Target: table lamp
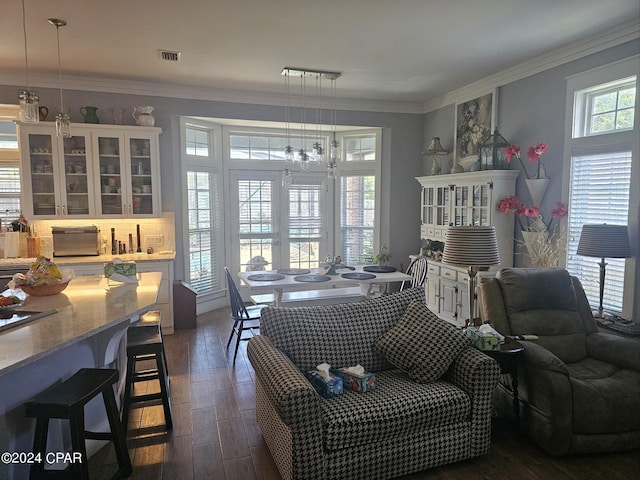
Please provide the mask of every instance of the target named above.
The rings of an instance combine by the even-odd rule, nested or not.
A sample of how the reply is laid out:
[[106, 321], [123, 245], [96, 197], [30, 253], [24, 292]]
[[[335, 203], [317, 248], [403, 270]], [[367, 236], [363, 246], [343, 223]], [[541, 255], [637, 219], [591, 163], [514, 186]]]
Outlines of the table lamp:
[[469, 308], [471, 324], [475, 316], [475, 280], [478, 271], [486, 270], [491, 266], [500, 264], [500, 260], [495, 229], [493, 226], [452, 226], [447, 229], [442, 263], [456, 266], [467, 267], [469, 278]]
[[594, 224], [583, 226], [577, 249], [577, 255], [602, 258], [599, 264], [600, 270], [600, 281], [598, 317], [602, 318], [603, 314], [603, 297], [605, 281], [605, 269], [606, 267], [605, 258], [626, 258], [631, 256], [627, 225]]

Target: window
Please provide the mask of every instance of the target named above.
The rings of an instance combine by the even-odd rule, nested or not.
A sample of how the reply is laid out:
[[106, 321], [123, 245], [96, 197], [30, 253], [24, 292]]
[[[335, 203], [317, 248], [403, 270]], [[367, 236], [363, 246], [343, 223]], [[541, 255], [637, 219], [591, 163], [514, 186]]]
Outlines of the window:
[[374, 255], [375, 187], [375, 176], [343, 175], [341, 180], [340, 231], [342, 242], [342, 259], [348, 264], [364, 264], [369, 263]]
[[220, 173], [220, 160], [215, 158], [214, 133], [209, 126], [183, 124], [184, 154], [186, 181], [185, 213], [187, 218], [187, 227], [184, 237], [187, 270], [186, 277], [191, 285], [199, 294], [218, 291], [224, 288], [223, 271], [224, 260], [223, 235], [224, 230], [222, 213], [222, 181]]
[[303, 182], [299, 181], [291, 184], [288, 189], [288, 213], [289, 268], [314, 268], [319, 266], [321, 243], [325, 235], [324, 228], [323, 202], [322, 189], [323, 185], [319, 182], [307, 181]]
[[616, 131], [633, 130], [635, 107], [635, 76], [617, 81], [582, 90], [576, 93], [577, 121], [574, 130], [574, 138], [585, 136], [597, 135]]
[[[568, 79], [566, 155], [569, 159], [565, 173], [569, 212], [568, 218], [566, 264], [568, 271], [580, 279], [590, 303], [595, 309], [599, 304], [600, 274], [599, 259], [577, 255], [576, 251], [583, 225], [603, 223], [625, 225], [629, 227], [632, 248], [638, 221], [630, 206], [638, 202], [638, 193], [630, 188], [638, 176], [638, 152], [634, 150], [639, 127], [633, 123], [636, 110], [637, 59], [625, 61], [572, 77]], [[605, 289], [603, 299], [604, 310], [631, 315], [634, 287], [638, 281], [634, 274], [635, 264], [633, 259], [619, 259], [607, 258]]]
[[[567, 267], [570, 272], [580, 278], [586, 293], [593, 306], [597, 306], [599, 297], [599, 268], [597, 259], [575, 255], [583, 224], [604, 223], [626, 225], [629, 213], [629, 201], [631, 170], [631, 152], [612, 152], [603, 154], [579, 155], [573, 157], [571, 170], [568, 231], [568, 248]], [[624, 286], [625, 259], [606, 258], [606, 278], [603, 305], [606, 310], [622, 312], [622, 294]]]
[[21, 201], [20, 166], [17, 135], [16, 126], [12, 119], [17, 119], [17, 107], [0, 105], [0, 217], [3, 227], [9, 224], [18, 218], [21, 212]]

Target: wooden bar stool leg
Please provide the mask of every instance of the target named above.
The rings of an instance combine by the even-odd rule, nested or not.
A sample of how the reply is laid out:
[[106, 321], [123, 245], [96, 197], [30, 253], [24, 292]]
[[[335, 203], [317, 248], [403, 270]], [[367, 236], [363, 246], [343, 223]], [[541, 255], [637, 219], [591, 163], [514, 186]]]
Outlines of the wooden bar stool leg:
[[159, 357], [162, 357], [162, 353], [156, 353], [156, 362], [158, 373], [158, 377], [162, 398], [165, 419], [165, 423], [167, 430], [172, 429], [172, 422], [171, 409], [169, 397], [169, 393], [167, 385], [167, 373], [164, 368], [164, 359]]
[[126, 435], [128, 428], [128, 423], [130, 408], [130, 402], [131, 392], [133, 384], [133, 380], [135, 373], [135, 366], [136, 364], [135, 357], [131, 355], [128, 355], [127, 364], [127, 368], [125, 384], [124, 396], [122, 404], [122, 425]]
[[131, 475], [132, 471], [132, 467], [126, 443], [126, 431], [119, 420], [118, 410], [113, 389], [109, 388], [103, 392], [103, 398], [112, 435], [116, 457], [120, 468], [120, 474], [125, 478]]
[[[49, 418], [37, 417], [33, 445], [33, 454], [39, 454], [44, 459], [46, 452], [46, 447], [48, 432]], [[30, 474], [30, 480], [34, 480], [42, 478], [44, 474], [44, 469], [45, 461], [37, 462], [31, 465]]]
[[76, 478], [84, 480], [89, 480], [88, 463], [84, 434], [85, 429], [84, 416], [84, 412], [82, 409], [75, 412], [69, 419], [71, 438], [72, 452], [81, 452], [81, 462], [76, 462], [71, 465], [71, 470]]

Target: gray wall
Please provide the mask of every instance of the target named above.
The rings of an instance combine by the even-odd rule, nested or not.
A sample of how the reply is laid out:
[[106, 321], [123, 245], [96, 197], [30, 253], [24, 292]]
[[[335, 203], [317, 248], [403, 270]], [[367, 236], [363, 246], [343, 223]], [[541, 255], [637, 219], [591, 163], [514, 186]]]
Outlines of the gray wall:
[[[523, 160], [530, 175], [536, 174], [533, 165], [528, 162], [524, 150], [528, 146], [541, 142], [549, 145], [548, 153], [542, 157], [542, 161], [551, 180], [541, 206], [541, 212], [547, 221], [556, 203], [562, 200], [563, 164], [571, 159], [564, 158], [564, 147], [566, 92], [566, 77], [638, 54], [638, 41], [633, 41], [580, 59], [499, 87], [497, 125], [500, 132], [510, 143], [520, 145], [523, 150]], [[446, 149], [453, 149], [453, 140], [455, 105], [448, 105], [425, 115], [425, 138], [439, 136]], [[525, 175], [521, 174], [517, 181], [517, 194], [524, 203], [530, 204], [531, 200], [525, 185]], [[516, 244], [515, 266], [524, 266], [526, 261], [523, 256], [516, 253], [522, 250]], [[519, 238], [519, 228], [514, 224], [514, 235]], [[511, 165], [512, 169], [521, 169], [517, 161]]]
[[[422, 175], [423, 115], [354, 111], [338, 111], [338, 121], [340, 125], [346, 125], [383, 128], [383, 136], [381, 244], [388, 244], [393, 256], [392, 263], [398, 266], [408, 264], [408, 255], [419, 252], [420, 188], [414, 177]], [[163, 133], [160, 137], [160, 151], [162, 186], [162, 210], [175, 212], [177, 233], [185, 228], [182, 210], [178, 116], [193, 116], [264, 121], [284, 121], [284, 110], [282, 106], [276, 106], [181, 99], [161, 97], [64, 90], [65, 105], [70, 112], [72, 122], [83, 122], [79, 108], [88, 104], [98, 107], [98, 115], [103, 123], [108, 123], [108, 108], [122, 108], [131, 113], [134, 106], [153, 105], [156, 125], [162, 128]], [[58, 110], [59, 90], [34, 87], [40, 96], [40, 104], [49, 106], [50, 112], [48, 120], [52, 120]], [[0, 103], [16, 104], [19, 86], [0, 86]], [[175, 270], [177, 279], [183, 279], [184, 266], [182, 238], [179, 234], [176, 239], [177, 252]], [[134, 126], [135, 120], [127, 115], [125, 121]]]

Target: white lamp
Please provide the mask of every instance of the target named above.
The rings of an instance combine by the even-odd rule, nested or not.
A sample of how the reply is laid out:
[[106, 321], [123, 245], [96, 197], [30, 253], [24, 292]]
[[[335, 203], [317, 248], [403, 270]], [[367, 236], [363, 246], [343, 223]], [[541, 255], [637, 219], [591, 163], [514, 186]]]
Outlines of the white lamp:
[[452, 226], [447, 229], [442, 263], [462, 267], [467, 267], [469, 278], [469, 311], [471, 324], [475, 316], [475, 279], [478, 271], [486, 270], [491, 266], [500, 264], [500, 260], [495, 229], [493, 226]]

